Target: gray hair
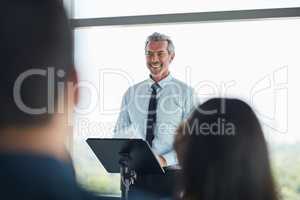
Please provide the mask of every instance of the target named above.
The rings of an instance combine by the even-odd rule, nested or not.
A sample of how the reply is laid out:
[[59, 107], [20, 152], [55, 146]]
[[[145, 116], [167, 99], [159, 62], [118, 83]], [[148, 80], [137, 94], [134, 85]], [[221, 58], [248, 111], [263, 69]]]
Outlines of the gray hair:
[[169, 36], [156, 32], [154, 32], [154, 33], [147, 37], [147, 39], [145, 43], [145, 51], [146, 53], [147, 46], [150, 41], [166, 41], [168, 42], [168, 46], [167, 49], [169, 53], [175, 53], [175, 48], [173, 43]]

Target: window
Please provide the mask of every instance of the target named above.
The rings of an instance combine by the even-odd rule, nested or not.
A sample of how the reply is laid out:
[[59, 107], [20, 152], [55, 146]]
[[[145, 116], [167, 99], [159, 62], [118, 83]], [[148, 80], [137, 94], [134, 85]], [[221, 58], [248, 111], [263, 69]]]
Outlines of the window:
[[151, 25], [123, 26], [111, 26], [80, 28], [75, 28], [75, 59], [81, 82], [81, 96], [76, 118], [74, 152], [75, 165], [80, 182], [92, 190], [108, 194], [120, 194], [119, 187], [119, 176], [107, 174], [85, 142], [87, 137], [111, 137], [113, 128], [119, 112], [122, 96], [128, 87], [148, 77], [148, 72], [145, 64], [144, 43], [147, 36], [154, 32], [161, 32], [170, 36], [174, 42], [176, 55], [171, 67], [171, 74], [195, 88], [202, 102], [209, 97], [220, 96], [238, 97], [244, 99], [254, 107], [262, 123], [271, 152], [271, 157], [275, 174], [283, 194], [286, 200], [293, 200], [300, 195], [300, 157], [300, 136], [298, 132], [297, 108], [300, 101], [297, 87], [300, 83], [297, 72], [300, 62], [299, 58], [300, 34], [299, 26], [300, 18], [286, 19], [281, 19], [245, 21]]
[[239, 10], [257, 9], [276, 8], [280, 8], [295, 7], [300, 6], [300, 0], [287, 0], [283, 1], [277, 0], [267, 1], [255, 0], [249, 1], [229, 0], [225, 1], [211, 0], [201, 0], [203, 1], [191, 0], [180, 1], [166, 0], [162, 1], [158, 0], [145, 1], [135, 0], [125, 1], [111, 0], [107, 1], [91, 0], [74, 0], [74, 5], [73, 10], [75, 18], [86, 18], [105, 17], [124, 16], [147, 15], [159, 14], [182, 13], [201, 12], [216, 11]]

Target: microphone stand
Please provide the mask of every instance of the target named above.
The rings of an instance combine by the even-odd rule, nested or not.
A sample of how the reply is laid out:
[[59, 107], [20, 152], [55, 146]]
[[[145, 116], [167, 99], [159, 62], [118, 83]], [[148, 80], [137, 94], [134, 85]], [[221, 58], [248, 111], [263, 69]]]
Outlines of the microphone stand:
[[130, 163], [131, 159], [129, 154], [127, 153], [120, 153], [121, 157], [120, 162], [119, 160], [120, 168], [121, 182], [122, 200], [129, 200], [128, 197], [129, 190], [131, 185], [133, 185], [137, 179], [137, 174], [134, 170], [130, 168]]

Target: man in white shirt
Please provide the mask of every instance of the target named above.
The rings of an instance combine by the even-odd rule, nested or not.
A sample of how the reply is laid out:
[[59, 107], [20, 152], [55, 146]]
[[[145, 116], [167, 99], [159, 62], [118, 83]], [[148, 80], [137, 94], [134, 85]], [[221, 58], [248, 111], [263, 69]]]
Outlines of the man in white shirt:
[[136, 137], [144, 139], [149, 143], [160, 162], [163, 167], [177, 164], [177, 160], [176, 155], [173, 149], [173, 144], [176, 128], [189, 114], [198, 101], [193, 89], [184, 83], [172, 77], [169, 70], [169, 66], [175, 57], [174, 45], [171, 39], [166, 35], [155, 32], [147, 38], [145, 46], [145, 54], [147, 67], [150, 72], [150, 77], [142, 82], [136, 84], [128, 89], [123, 97], [121, 110], [114, 132], [116, 137], [129, 137], [129, 138]]

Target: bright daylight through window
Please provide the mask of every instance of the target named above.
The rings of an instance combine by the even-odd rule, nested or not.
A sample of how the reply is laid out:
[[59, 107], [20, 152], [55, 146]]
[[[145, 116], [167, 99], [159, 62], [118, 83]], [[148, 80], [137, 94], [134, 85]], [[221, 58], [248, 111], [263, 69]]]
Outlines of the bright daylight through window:
[[161, 32], [170, 36], [174, 40], [176, 56], [170, 70], [173, 75], [196, 89], [201, 102], [211, 97], [220, 96], [239, 97], [245, 100], [253, 106], [262, 123], [271, 151], [271, 157], [274, 171], [282, 192], [286, 200], [293, 200], [300, 196], [300, 158], [300, 137], [298, 133], [297, 111], [299, 99], [297, 88], [300, 84], [300, 80], [297, 75], [297, 69], [300, 64], [299, 58], [300, 34], [300, 19], [286, 19], [280, 19], [202, 23], [128, 26], [79, 28], [75, 28], [75, 59], [81, 82], [80, 104], [78, 105], [76, 118], [73, 151], [77, 173], [82, 184], [95, 191], [108, 194], [119, 194], [119, 176], [108, 174], [101, 165], [86, 144], [85, 139], [91, 137], [102, 138], [111, 136], [119, 112], [122, 96], [128, 87], [147, 78], [148, 74], [145, 62], [144, 43], [147, 36], [154, 32]]

